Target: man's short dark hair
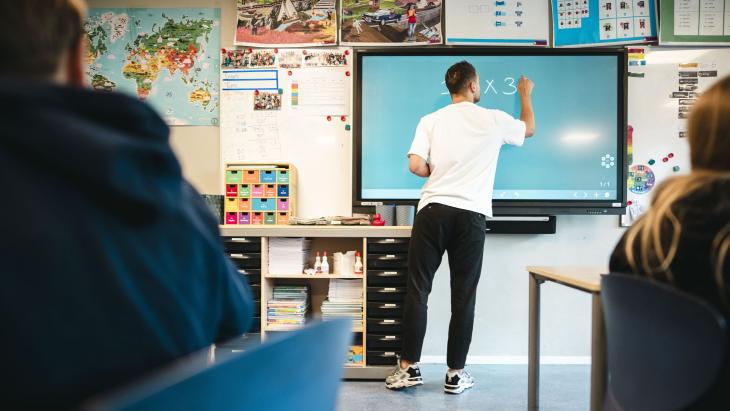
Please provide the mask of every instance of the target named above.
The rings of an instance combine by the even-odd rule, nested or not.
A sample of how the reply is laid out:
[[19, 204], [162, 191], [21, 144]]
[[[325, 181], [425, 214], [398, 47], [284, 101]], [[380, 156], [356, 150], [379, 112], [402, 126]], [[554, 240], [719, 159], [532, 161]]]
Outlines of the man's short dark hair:
[[57, 71], [63, 54], [73, 49], [83, 34], [83, 23], [84, 13], [83, 2], [68, 0], [1, 0], [0, 5], [0, 15], [4, 21], [0, 25], [0, 36], [3, 40], [2, 51], [2, 59], [0, 59], [0, 76], [21, 77], [36, 77], [45, 78], [50, 77]]
[[461, 61], [451, 66], [447, 71], [445, 77], [445, 82], [450, 94], [458, 94], [465, 91], [471, 81], [476, 81], [476, 69], [467, 61]]

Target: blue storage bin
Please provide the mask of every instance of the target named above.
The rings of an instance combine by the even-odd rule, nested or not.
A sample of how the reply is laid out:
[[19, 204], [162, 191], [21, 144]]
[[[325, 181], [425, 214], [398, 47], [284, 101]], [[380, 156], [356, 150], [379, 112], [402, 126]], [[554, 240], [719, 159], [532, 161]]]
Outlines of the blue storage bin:
[[276, 211], [277, 207], [276, 198], [253, 198], [252, 209], [254, 211]]
[[288, 197], [289, 195], [289, 185], [284, 185], [280, 184], [277, 188], [277, 193], [278, 197]]
[[260, 173], [260, 183], [276, 183], [277, 179], [277, 174], [275, 170], [261, 170]]

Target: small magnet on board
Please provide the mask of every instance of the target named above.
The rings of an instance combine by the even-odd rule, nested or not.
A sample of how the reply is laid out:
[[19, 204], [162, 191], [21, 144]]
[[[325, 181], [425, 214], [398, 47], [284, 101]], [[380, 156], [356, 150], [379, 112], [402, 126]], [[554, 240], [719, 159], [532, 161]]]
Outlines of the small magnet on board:
[[282, 92], [284, 92], [282, 88], [279, 88], [278, 90], [278, 94], [280, 94], [280, 95], [284, 93]]
[[275, 48], [274, 51], [275, 54], [278, 54], [278, 48]]
[[680, 170], [680, 166], [675, 166], [671, 169], [675, 172], [679, 172]]
[[330, 116], [325, 117], [327, 118], [327, 121], [331, 121], [332, 119], [332, 117]]
[[669, 158], [673, 158], [674, 156], [674, 154], [673, 153], [669, 153], [667, 157]]
[[288, 73], [289, 76], [293, 76], [291, 75], [293, 74], [291, 70], [289, 70]]
[[350, 54], [349, 50], [345, 50], [344, 53], [345, 55], [349, 55]]
[[340, 117], [341, 121], [344, 122], [346, 121], [346, 115], [345, 117], [344, 115]]
[[350, 131], [351, 129], [351, 127], [348, 123], [346, 126], [345, 124], [345, 129], [346, 131]]
[[248, 48], [247, 52], [250, 53], [252, 53], [253, 52], [252, 48]]
[[650, 159], [648, 162], [649, 165], [653, 165], [655, 164], [655, 160], [654, 159]]
[[346, 71], [345, 75], [349, 77], [350, 76], [350, 72], [348, 71]]
[[633, 203], [633, 201], [628, 201], [627, 204], [629, 206], [631, 206]]
[[661, 160], [666, 163], [667, 162], [669, 161], [669, 158], [667, 157], [665, 157]]

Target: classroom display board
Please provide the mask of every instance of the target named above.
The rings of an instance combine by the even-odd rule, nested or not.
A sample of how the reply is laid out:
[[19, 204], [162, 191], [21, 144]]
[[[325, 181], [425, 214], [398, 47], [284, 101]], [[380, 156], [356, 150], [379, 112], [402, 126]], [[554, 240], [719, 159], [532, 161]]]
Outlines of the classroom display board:
[[[513, 54], [492, 51], [492, 55], [419, 54], [383, 55], [379, 52], [358, 54], [360, 107], [358, 112], [361, 116], [360, 147], [360, 191], [355, 195], [362, 200], [418, 200], [424, 180], [409, 173], [406, 156], [420, 118], [451, 103], [443, 78], [448, 66], [465, 59], [474, 65], [480, 77], [482, 96], [480, 106], [502, 110], [515, 117], [519, 117], [519, 98], [516, 87], [520, 75], [525, 75], [534, 81], [533, 101], [537, 120], [537, 133], [521, 147], [503, 146], [499, 161], [494, 188], [495, 206], [525, 202], [592, 203], [620, 209], [623, 201], [623, 102], [622, 95], [623, 55], [597, 52], [583, 55], [571, 51], [563, 53]], [[412, 92], [403, 92], [405, 84], [418, 85], [417, 99]]]
[[524, 45], [547, 46], [549, 42], [549, 2], [541, 1], [509, 0], [500, 1], [478, 0], [446, 1], [445, 9], [446, 44], [457, 45]]
[[661, 0], [660, 45], [730, 45], [730, 0]]
[[654, 188], [673, 175], [690, 172], [689, 150], [686, 140], [686, 124], [689, 111], [699, 95], [720, 78], [730, 74], [730, 49], [684, 49], [653, 47], [646, 47], [634, 50], [631, 61], [639, 63], [629, 66], [628, 103], [628, 118], [629, 132], [628, 159], [627, 212], [621, 219], [621, 225], [629, 225], [649, 208]]
[[297, 211], [299, 217], [318, 217], [330, 215], [351, 215], [351, 205], [348, 196], [343, 196], [341, 191], [349, 189], [351, 183], [349, 174], [351, 153], [351, 102], [352, 76], [351, 51], [345, 48], [337, 49], [249, 49], [221, 50], [221, 163], [290, 163], [298, 169], [298, 186], [301, 193]]
[[336, 0], [280, 0], [276, 1], [268, 0], [237, 0], [237, 21], [234, 44], [239, 45], [265, 47], [324, 46], [337, 44], [337, 25]]
[[654, 0], [552, 0], [553, 46], [558, 47], [572, 47], [602, 45], [614, 45], [638, 43], [643, 43], [655, 40], [657, 35], [656, 18], [656, 9]]
[[346, 45], [405, 46], [410, 46], [434, 44], [442, 44], [442, 0], [395, 0], [385, 1], [341, 0], [341, 20], [340, 43]]
[[90, 9], [84, 28], [88, 42], [87, 63], [87, 77], [92, 88], [102, 91], [121, 91], [148, 102], [171, 125], [217, 125], [219, 108], [218, 75], [218, 51], [220, 47], [220, 9], [194, 8], [196, 9], [106, 8], [102, 9]]

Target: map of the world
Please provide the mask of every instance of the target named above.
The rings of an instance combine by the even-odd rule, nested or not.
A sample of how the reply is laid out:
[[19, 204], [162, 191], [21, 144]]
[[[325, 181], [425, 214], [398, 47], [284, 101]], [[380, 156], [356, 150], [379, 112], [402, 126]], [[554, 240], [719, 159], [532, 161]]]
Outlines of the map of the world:
[[92, 87], [97, 90], [129, 93], [151, 104], [170, 125], [218, 125], [219, 87], [220, 9], [159, 9], [117, 8], [113, 9], [91, 9], [85, 27], [89, 41], [88, 56], [88, 76]]

